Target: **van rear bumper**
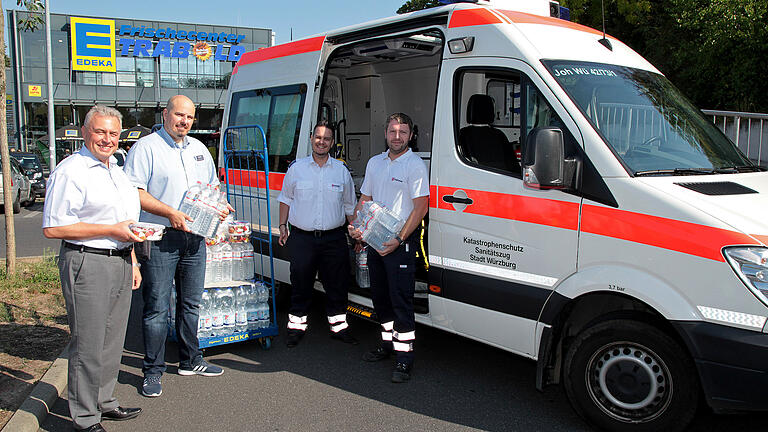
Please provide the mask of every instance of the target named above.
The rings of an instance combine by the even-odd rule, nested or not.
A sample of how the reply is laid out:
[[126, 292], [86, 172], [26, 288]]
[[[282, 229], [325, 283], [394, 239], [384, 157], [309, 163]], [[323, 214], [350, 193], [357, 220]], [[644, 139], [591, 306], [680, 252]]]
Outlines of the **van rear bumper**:
[[695, 361], [707, 403], [715, 412], [754, 410], [768, 410], [768, 334], [705, 322], [687, 321], [678, 321], [673, 323], [685, 341]]

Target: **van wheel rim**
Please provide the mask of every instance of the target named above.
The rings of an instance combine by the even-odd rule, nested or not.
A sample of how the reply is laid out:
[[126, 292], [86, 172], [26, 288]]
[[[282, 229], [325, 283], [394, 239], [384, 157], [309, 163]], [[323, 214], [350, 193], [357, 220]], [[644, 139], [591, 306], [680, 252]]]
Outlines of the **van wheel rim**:
[[599, 408], [613, 418], [620, 421], [634, 423], [650, 421], [665, 412], [671, 402], [673, 386], [670, 373], [662, 359], [651, 350], [641, 345], [628, 342], [619, 342], [606, 345], [598, 350], [590, 359], [586, 370], [589, 395]]

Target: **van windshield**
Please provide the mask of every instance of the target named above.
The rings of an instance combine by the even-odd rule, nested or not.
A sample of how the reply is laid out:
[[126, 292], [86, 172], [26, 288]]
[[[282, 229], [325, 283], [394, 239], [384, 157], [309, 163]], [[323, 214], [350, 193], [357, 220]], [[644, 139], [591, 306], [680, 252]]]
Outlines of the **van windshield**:
[[635, 175], [674, 175], [742, 172], [758, 170], [711, 121], [707, 120], [696, 107], [662, 75], [648, 71], [615, 65], [582, 62], [546, 60], [544, 64], [553, 76], [627, 168]]

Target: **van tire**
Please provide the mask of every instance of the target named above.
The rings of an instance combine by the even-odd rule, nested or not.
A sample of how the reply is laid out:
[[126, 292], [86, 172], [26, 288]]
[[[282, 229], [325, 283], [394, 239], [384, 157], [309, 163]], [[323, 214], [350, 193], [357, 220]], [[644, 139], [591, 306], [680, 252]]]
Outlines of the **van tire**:
[[676, 431], [685, 429], [694, 416], [698, 406], [700, 389], [695, 367], [688, 354], [677, 342], [654, 326], [633, 320], [608, 320], [590, 327], [577, 336], [569, 347], [564, 364], [563, 381], [568, 398], [577, 413], [599, 429], [614, 431]]
[[21, 208], [20, 197], [20, 191], [19, 191], [12, 205], [13, 214], [17, 214], [20, 213]]

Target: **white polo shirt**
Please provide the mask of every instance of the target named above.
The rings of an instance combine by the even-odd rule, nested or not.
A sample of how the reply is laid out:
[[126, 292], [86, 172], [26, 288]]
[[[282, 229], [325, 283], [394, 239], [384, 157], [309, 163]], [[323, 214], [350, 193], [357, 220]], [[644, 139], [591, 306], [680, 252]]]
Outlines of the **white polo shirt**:
[[[81, 222], [95, 224], [113, 224], [131, 219], [138, 220], [140, 209], [138, 191], [131, 183], [112, 155], [109, 161], [109, 167], [94, 157], [84, 145], [80, 150], [63, 160], [51, 174], [47, 182], [42, 227], [46, 228], [70, 225]], [[65, 240], [70, 243], [105, 249], [124, 249], [132, 244], [129, 242], [120, 242], [108, 236], [83, 240]]]
[[284, 178], [282, 190], [278, 197], [278, 201], [287, 204], [290, 208], [288, 222], [297, 228], [308, 231], [317, 230], [329, 230], [342, 226], [345, 222], [345, 216], [353, 213], [355, 205], [355, 195], [354, 184], [348, 170], [342, 162], [330, 157], [322, 167], [318, 165], [311, 155], [295, 161], [289, 168]]
[[[146, 191], [155, 198], [173, 208], [178, 209], [186, 191], [198, 182], [204, 184], [219, 185], [214, 162], [207, 148], [199, 140], [186, 136], [180, 144], [175, 143], [165, 129], [161, 128], [156, 132], [140, 139], [133, 145], [128, 154], [124, 169], [134, 186]], [[140, 221], [161, 224], [165, 226], [172, 226], [167, 218], [142, 211]]]
[[407, 220], [413, 209], [413, 199], [429, 195], [429, 180], [426, 166], [421, 158], [410, 149], [393, 161], [389, 157], [389, 150], [371, 158], [368, 162], [363, 183], [361, 187], [361, 193], [372, 197], [373, 200], [382, 204], [395, 213], [403, 220]]

